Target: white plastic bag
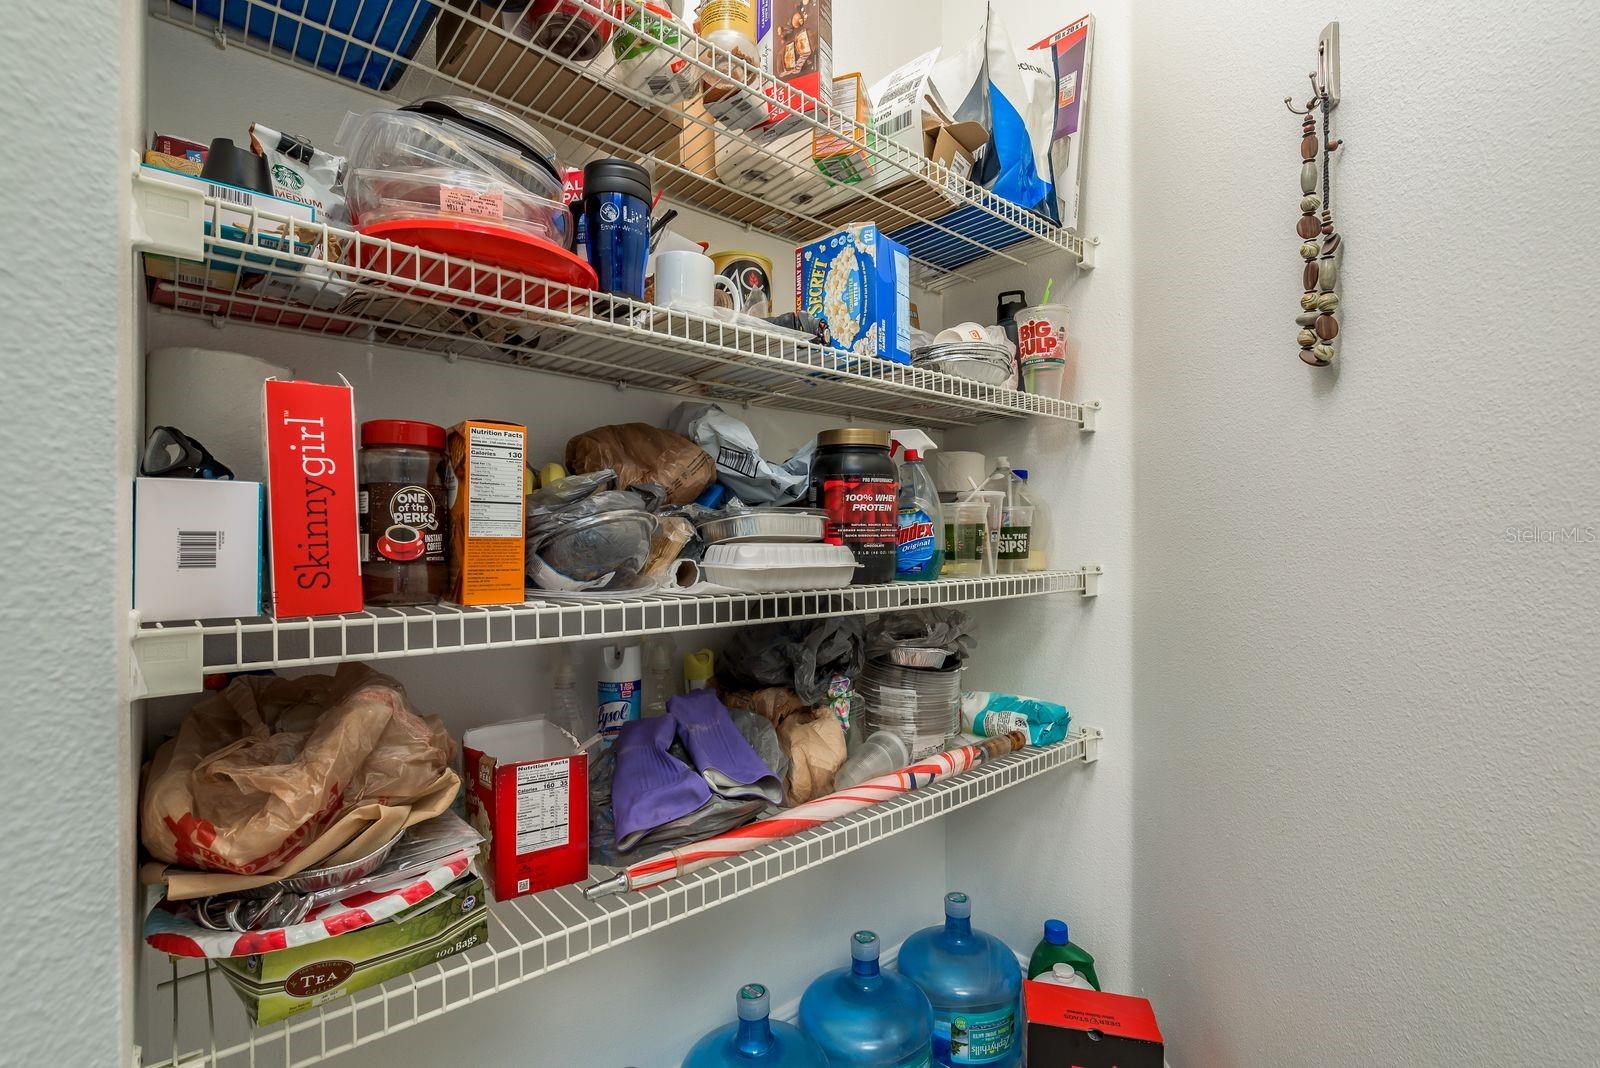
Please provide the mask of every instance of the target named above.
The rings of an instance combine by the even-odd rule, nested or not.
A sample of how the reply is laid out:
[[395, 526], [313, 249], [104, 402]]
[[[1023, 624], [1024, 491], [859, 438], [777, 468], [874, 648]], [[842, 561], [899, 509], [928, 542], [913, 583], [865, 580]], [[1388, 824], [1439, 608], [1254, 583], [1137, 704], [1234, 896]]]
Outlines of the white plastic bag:
[[757, 441], [745, 423], [714, 405], [685, 404], [678, 405], [669, 419], [669, 428], [694, 442], [715, 460], [717, 477], [742, 503], [784, 505], [798, 501], [808, 490], [815, 439], [808, 443], [781, 465], [762, 459]]

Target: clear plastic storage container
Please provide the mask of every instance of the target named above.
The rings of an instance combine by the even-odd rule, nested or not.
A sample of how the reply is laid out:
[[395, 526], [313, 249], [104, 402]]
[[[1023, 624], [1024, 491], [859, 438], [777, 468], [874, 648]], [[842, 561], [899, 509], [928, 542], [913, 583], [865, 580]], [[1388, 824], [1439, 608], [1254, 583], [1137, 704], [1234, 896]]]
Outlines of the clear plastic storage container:
[[350, 157], [344, 186], [353, 222], [361, 228], [396, 219], [462, 219], [501, 225], [570, 249], [573, 221], [563, 202], [561, 182], [553, 148], [535, 128], [498, 108], [465, 98], [445, 97], [418, 102], [403, 109], [378, 108], [347, 119], [338, 139]]

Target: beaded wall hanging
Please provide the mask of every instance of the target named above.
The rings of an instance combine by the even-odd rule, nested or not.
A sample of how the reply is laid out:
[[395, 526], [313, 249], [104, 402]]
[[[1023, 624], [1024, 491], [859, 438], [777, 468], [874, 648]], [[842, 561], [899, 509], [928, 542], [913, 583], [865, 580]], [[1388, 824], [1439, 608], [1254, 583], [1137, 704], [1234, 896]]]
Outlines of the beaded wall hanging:
[[1300, 314], [1296, 317], [1299, 358], [1307, 364], [1320, 367], [1330, 365], [1337, 354], [1340, 326], [1337, 314], [1340, 303], [1338, 288], [1343, 241], [1334, 224], [1330, 165], [1332, 153], [1343, 144], [1331, 134], [1331, 114], [1339, 100], [1338, 67], [1338, 23], [1330, 23], [1319, 40], [1317, 70], [1309, 75], [1313, 91], [1303, 110], [1295, 107], [1292, 96], [1284, 99], [1289, 111], [1302, 117], [1300, 133], [1300, 217], [1296, 226], [1303, 263]]

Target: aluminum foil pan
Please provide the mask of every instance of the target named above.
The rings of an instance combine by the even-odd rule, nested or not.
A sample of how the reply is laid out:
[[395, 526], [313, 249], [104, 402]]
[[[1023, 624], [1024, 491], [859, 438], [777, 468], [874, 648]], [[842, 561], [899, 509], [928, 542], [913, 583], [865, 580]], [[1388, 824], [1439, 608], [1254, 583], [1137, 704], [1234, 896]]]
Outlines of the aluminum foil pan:
[[1003, 384], [1012, 374], [1013, 360], [1011, 351], [1007, 346], [991, 343], [962, 341], [929, 346], [913, 351], [912, 361], [914, 367], [946, 373], [991, 385]]
[[281, 889], [296, 893], [312, 893], [341, 886], [370, 874], [382, 866], [404, 832], [402, 831], [370, 853], [354, 861], [328, 867], [307, 870], [271, 885], [270, 889]]
[[888, 654], [890, 660], [899, 665], [919, 668], [938, 669], [943, 667], [950, 654], [947, 650], [936, 648], [924, 648], [900, 646], [891, 649]]
[[727, 514], [701, 523], [697, 530], [707, 544], [750, 542], [815, 542], [823, 540], [825, 513], [819, 510], [774, 507]]

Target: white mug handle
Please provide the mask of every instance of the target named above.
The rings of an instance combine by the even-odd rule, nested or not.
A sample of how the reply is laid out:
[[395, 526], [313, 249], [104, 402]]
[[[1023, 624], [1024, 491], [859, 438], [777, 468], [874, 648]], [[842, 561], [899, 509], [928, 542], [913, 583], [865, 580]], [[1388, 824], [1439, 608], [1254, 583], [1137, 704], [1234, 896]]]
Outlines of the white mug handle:
[[726, 290], [731, 297], [732, 307], [735, 312], [743, 312], [743, 307], [741, 295], [738, 287], [734, 280], [722, 274], [715, 274], [713, 280], [713, 288], [721, 288]]

